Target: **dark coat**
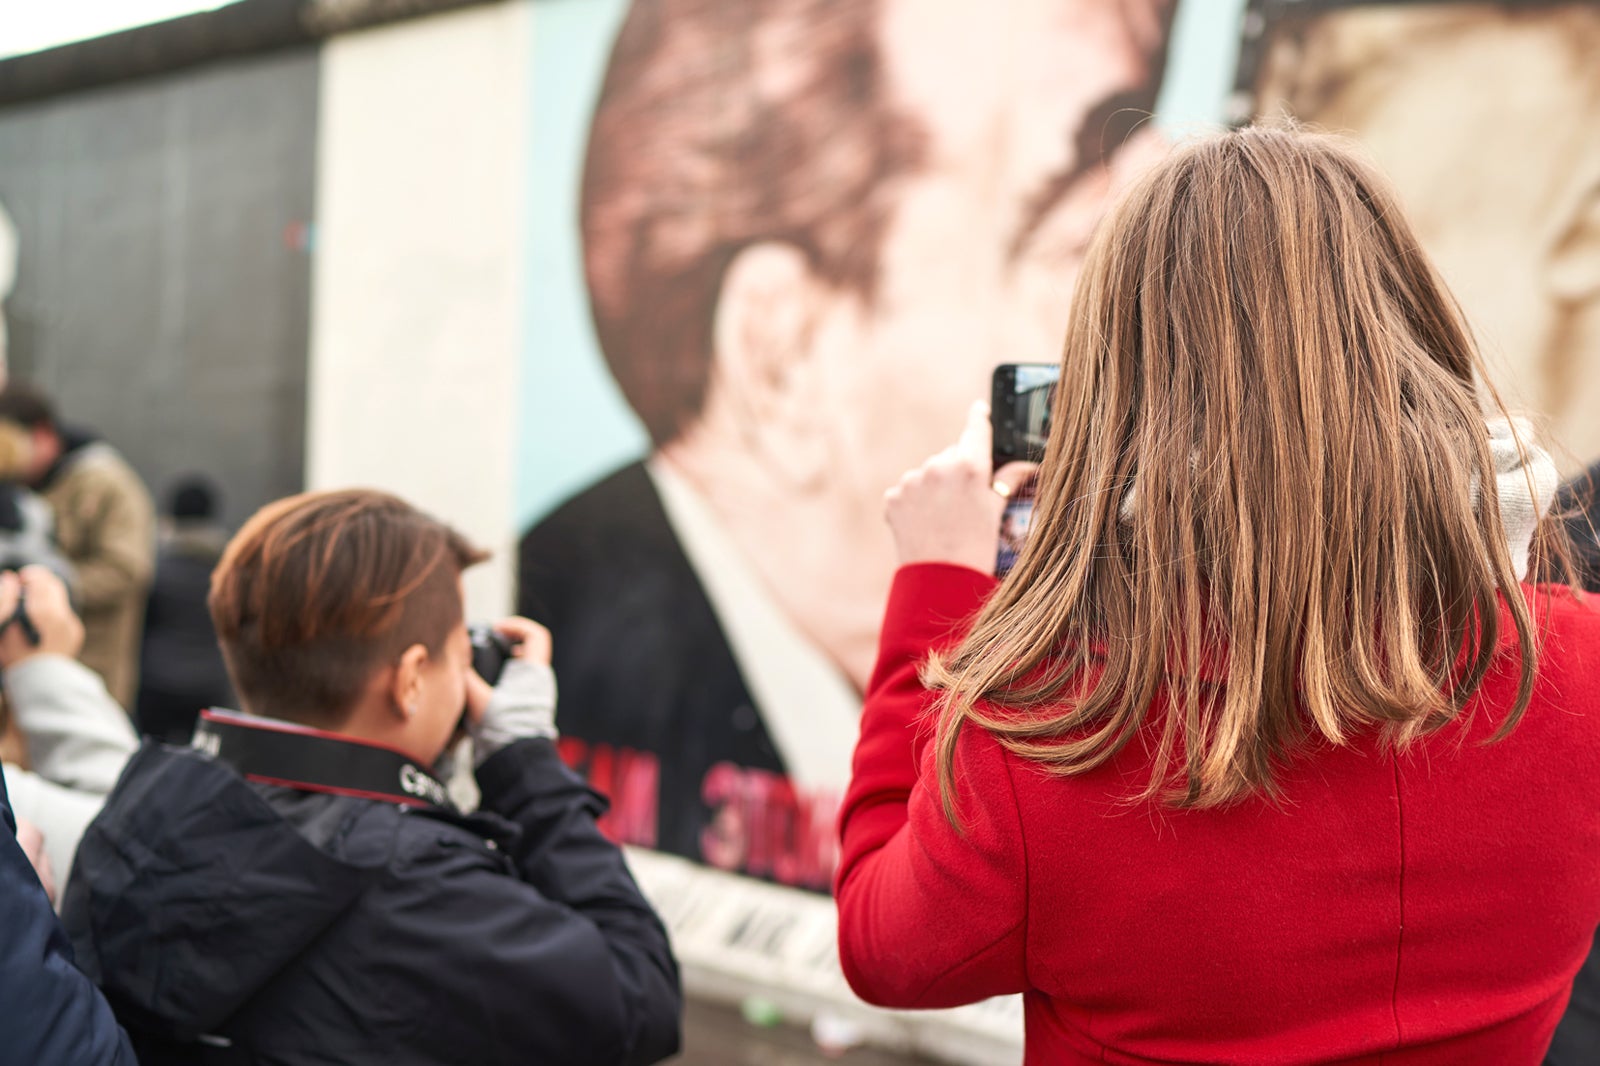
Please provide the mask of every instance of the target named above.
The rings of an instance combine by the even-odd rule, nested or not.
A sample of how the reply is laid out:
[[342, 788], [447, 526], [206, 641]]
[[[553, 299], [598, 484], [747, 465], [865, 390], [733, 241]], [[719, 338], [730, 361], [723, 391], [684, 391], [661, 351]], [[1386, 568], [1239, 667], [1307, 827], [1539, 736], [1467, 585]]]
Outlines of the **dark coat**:
[[[1600, 942], [1596, 943], [1575, 979], [1570, 1001], [1558, 1027], [1545, 1061], [1548, 1066], [1591, 1066], [1600, 1061]], [[1579, 580], [1589, 592], [1600, 593], [1600, 493], [1600, 462], [1561, 487], [1556, 500], [1556, 512], [1564, 516], [1573, 547], [1573, 561]]]
[[561, 683], [563, 735], [586, 742], [653, 753], [660, 760], [658, 839], [629, 841], [700, 861], [702, 835], [715, 813], [705, 800], [705, 779], [718, 763], [782, 774], [786, 772], [698, 576], [680, 544], [643, 464], [632, 464], [612, 474], [571, 499], [528, 531], [520, 541], [518, 612], [550, 628], [553, 640], [553, 665]]
[[495, 755], [478, 772], [483, 808], [475, 816], [248, 783], [230, 767], [194, 750], [149, 743], [139, 751], [81, 844], [63, 914], [84, 971], [100, 983], [146, 1066], [188, 1062], [272, 1064], [645, 1064], [667, 1057], [678, 1049], [681, 1000], [677, 969], [662, 925], [633, 882], [621, 855], [594, 827], [604, 802], [563, 766], [549, 740], [524, 740]]
[[15, 822], [2, 775], [0, 777], [0, 908], [0, 1011], [0, 1062], [22, 1064], [60, 1064], [64, 1066], [137, 1066], [131, 1048], [106, 1002], [74, 964], [72, 952], [36, 874], [15, 837]]
[[1600, 461], [1562, 486], [1555, 500], [1555, 513], [1562, 515], [1573, 546], [1573, 561], [1581, 583], [1590, 591], [1600, 591]]
[[211, 574], [221, 555], [226, 538], [222, 531], [182, 529], [161, 547], [145, 611], [135, 718], [141, 732], [175, 743], [188, 743], [200, 711], [212, 707], [233, 707], [236, 703], [207, 603]]

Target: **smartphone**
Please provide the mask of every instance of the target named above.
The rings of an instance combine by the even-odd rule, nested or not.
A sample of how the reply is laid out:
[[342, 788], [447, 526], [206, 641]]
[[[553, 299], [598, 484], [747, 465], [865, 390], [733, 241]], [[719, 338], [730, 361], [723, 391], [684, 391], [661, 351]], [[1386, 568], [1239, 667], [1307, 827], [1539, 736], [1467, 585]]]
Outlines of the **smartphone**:
[[1020, 460], [1037, 462], [1042, 459], [1049, 434], [1054, 395], [1061, 367], [1055, 364], [1024, 363], [999, 365], [993, 372], [991, 394], [991, 418], [993, 429], [993, 461], [996, 469], [1008, 462]]
[[[1012, 461], [1038, 462], [1042, 459], [1049, 434], [1054, 394], [1060, 371], [1056, 364], [1003, 364], [992, 374], [991, 417], [993, 432], [993, 461], [995, 470]], [[1030, 484], [1014, 488], [1002, 515], [995, 569], [997, 576], [1005, 576], [1016, 564], [1026, 543], [1034, 513], [1034, 487]]]

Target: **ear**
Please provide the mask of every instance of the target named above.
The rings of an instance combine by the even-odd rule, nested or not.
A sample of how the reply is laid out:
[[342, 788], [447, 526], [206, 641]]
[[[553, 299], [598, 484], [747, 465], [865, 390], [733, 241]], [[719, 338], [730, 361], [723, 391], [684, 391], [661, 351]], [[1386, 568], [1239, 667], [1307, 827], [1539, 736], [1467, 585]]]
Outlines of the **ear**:
[[829, 286], [815, 275], [805, 255], [792, 244], [770, 241], [749, 246], [736, 255], [725, 273], [714, 320], [714, 371], [719, 390], [745, 444], [790, 488], [816, 487], [826, 475], [828, 450], [822, 372], [814, 345], [816, 330], [831, 294]]
[[1559, 300], [1569, 303], [1585, 303], [1600, 296], [1600, 179], [1596, 179], [1582, 195], [1560, 229], [1558, 238], [1552, 246], [1546, 264], [1546, 281], [1549, 291]]
[[395, 669], [390, 685], [391, 706], [396, 715], [407, 721], [415, 717], [420, 707], [423, 668], [427, 665], [429, 657], [426, 647], [421, 644], [412, 644], [403, 652]]

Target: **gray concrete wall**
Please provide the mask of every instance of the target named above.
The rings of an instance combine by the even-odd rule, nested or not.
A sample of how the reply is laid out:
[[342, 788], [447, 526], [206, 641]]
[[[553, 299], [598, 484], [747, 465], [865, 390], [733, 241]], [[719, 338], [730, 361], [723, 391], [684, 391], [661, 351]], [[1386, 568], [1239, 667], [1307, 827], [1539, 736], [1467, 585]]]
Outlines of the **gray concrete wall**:
[[11, 375], [37, 383], [57, 399], [64, 420], [96, 429], [123, 450], [159, 495], [176, 475], [201, 470], [224, 486], [227, 519], [234, 525], [263, 502], [301, 488], [303, 481], [311, 254], [294, 238], [313, 219], [319, 59], [310, 46], [0, 109], [0, 197], [15, 221], [20, 240], [18, 283], [8, 305]]

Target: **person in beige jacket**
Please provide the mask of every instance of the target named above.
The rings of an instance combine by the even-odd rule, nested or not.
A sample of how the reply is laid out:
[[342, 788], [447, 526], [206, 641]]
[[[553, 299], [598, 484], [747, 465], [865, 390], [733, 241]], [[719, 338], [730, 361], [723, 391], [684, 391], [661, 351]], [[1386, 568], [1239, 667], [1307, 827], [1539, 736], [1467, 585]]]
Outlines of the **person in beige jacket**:
[[80, 660], [100, 675], [114, 699], [127, 708], [135, 697], [144, 608], [156, 554], [154, 505], [143, 481], [122, 456], [106, 442], [61, 426], [49, 401], [34, 389], [12, 382], [0, 394], [0, 427], [9, 422], [25, 431], [28, 442], [13, 473], [47, 500], [55, 514], [57, 542], [76, 573], [75, 602], [87, 632]]

